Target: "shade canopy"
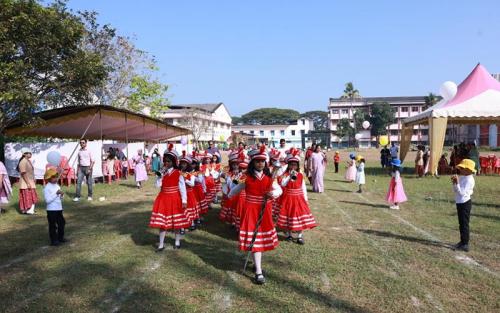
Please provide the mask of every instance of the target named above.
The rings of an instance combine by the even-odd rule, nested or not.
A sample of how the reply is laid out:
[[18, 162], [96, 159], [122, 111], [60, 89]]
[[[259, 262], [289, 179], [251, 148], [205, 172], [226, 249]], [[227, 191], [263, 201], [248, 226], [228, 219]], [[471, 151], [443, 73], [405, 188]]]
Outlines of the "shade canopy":
[[91, 106], [72, 106], [45, 111], [33, 115], [41, 122], [33, 126], [25, 126], [22, 120], [14, 121], [8, 125], [5, 131], [6, 135], [13, 136], [34, 136], [64, 138], [79, 138], [84, 137], [88, 139], [106, 139], [122, 141], [148, 141], [152, 142], [168, 140], [168, 139], [183, 135], [187, 135], [192, 132], [187, 129], [168, 124], [161, 120], [127, 110], [103, 105], [95, 105]]
[[428, 124], [431, 156], [430, 161], [430, 170], [434, 175], [437, 171], [438, 161], [442, 153], [447, 125], [448, 123], [457, 124], [486, 124], [495, 123], [500, 121], [500, 82], [493, 78], [487, 70], [479, 63], [458, 87], [456, 95], [451, 99], [447, 100], [443, 100], [419, 114], [408, 118], [402, 121], [403, 125], [400, 157], [403, 161], [409, 149], [411, 137], [404, 134], [410, 134], [414, 125], [421, 124]]

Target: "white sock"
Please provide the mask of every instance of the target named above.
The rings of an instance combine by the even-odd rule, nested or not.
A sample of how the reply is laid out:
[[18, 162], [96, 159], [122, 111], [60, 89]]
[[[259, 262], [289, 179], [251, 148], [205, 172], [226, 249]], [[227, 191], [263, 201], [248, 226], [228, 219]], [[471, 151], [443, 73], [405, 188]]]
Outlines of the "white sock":
[[175, 244], [176, 246], [180, 245], [181, 235], [178, 233], [176, 233], [175, 236]]
[[256, 270], [255, 272], [257, 275], [262, 274], [262, 269], [261, 265], [262, 257], [262, 252], [254, 252], [253, 255], [253, 259], [255, 266]]
[[35, 210], [35, 205], [33, 204], [27, 212], [28, 214], [32, 214], [35, 212], [34, 208]]
[[302, 238], [303, 237], [303, 233], [301, 232], [298, 233], [298, 238]]
[[166, 235], [166, 231], [164, 230], [160, 230], [159, 235], [159, 242], [160, 240], [158, 248], [163, 248], [164, 246], [164, 240]]

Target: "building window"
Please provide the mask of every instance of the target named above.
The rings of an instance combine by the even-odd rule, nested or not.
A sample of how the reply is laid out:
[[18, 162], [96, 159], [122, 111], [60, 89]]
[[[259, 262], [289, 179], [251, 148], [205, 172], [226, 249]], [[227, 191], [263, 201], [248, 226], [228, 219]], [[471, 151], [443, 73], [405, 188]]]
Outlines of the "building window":
[[260, 136], [264, 136], [264, 130], [260, 130], [259, 133]]
[[419, 107], [414, 106], [413, 108], [412, 106], [412, 112], [418, 112], [419, 111]]
[[280, 134], [281, 136], [285, 136], [285, 130], [280, 130]]
[[254, 134], [254, 130], [252, 130], [249, 132], [253, 135]]
[[408, 112], [408, 107], [401, 107], [401, 112]]
[[391, 130], [390, 133], [392, 136], [397, 136], [398, 134], [398, 130]]
[[348, 114], [348, 110], [346, 109], [342, 109], [341, 113], [342, 111], [342, 114]]
[[413, 129], [413, 135], [418, 135], [418, 129]]
[[305, 125], [305, 119], [302, 119], [302, 125]]
[[421, 129], [421, 135], [425, 136], [428, 135], [428, 129]]
[[295, 132], [296, 134], [295, 130], [291, 130], [291, 135], [294, 136], [295, 136]]
[[333, 111], [332, 109], [332, 114], [337, 114], [340, 112], [336, 109], [334, 109]]
[[270, 131], [271, 136], [275, 136], [275, 131], [273, 130]]

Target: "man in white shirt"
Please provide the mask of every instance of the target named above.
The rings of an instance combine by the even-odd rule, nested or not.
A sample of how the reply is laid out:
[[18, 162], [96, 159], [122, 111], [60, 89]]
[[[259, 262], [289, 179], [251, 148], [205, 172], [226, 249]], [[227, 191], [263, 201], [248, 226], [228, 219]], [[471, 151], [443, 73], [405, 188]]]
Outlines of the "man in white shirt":
[[391, 144], [390, 153], [391, 157], [393, 160], [398, 158], [399, 149], [395, 144], [393, 141]]
[[49, 226], [49, 235], [51, 243], [51, 246], [57, 246], [67, 241], [64, 237], [65, 221], [63, 214], [62, 202], [62, 198], [64, 194], [57, 183], [58, 179], [58, 174], [56, 170], [50, 167], [45, 173], [44, 177], [48, 182], [45, 186], [43, 191], [45, 200], [47, 205], [46, 209]]
[[285, 163], [286, 153], [287, 149], [286, 146], [286, 142], [284, 138], [280, 139], [280, 146], [277, 150], [280, 152], [279, 161], [283, 163]]
[[80, 146], [81, 148], [78, 153], [77, 160], [78, 167], [77, 168], [77, 184], [76, 195], [73, 201], [78, 202], [81, 196], [81, 186], [84, 178], [86, 178], [86, 182], [88, 186], [88, 196], [87, 200], [92, 202], [93, 188], [93, 178], [92, 174], [94, 163], [95, 163], [90, 151], [87, 148], [87, 139], [80, 139]]
[[475, 166], [475, 162], [469, 159], [463, 159], [456, 167], [459, 172], [459, 176], [455, 175], [451, 178], [455, 195], [455, 199], [459, 224], [460, 236], [461, 241], [453, 247], [457, 250], [461, 250], [467, 252], [469, 251], [469, 226], [470, 214], [472, 205], [471, 198], [475, 184], [473, 174], [476, 173]]

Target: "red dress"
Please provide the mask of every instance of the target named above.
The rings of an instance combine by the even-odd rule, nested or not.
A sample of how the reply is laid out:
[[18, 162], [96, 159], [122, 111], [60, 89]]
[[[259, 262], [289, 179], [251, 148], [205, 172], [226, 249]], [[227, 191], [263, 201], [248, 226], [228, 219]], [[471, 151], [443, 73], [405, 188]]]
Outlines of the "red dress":
[[[249, 249], [256, 226], [257, 221], [261, 210], [264, 197], [266, 193], [272, 190], [273, 178], [263, 175], [260, 179], [247, 176], [245, 183], [245, 205], [242, 209], [241, 214], [241, 222], [239, 236], [239, 249], [243, 251], [249, 251]], [[251, 252], [261, 252], [275, 249], [278, 245], [278, 239], [272, 218], [272, 201], [270, 198], [266, 203], [265, 209], [262, 221], [257, 231], [256, 239]]]
[[[222, 222], [233, 223], [236, 203], [235, 200], [237, 196], [234, 196], [230, 198], [227, 197], [230, 191], [230, 187], [229, 186], [232, 184], [227, 184], [228, 188], [227, 193], [222, 195], [221, 209], [219, 213], [219, 218]], [[226, 181], [230, 181], [236, 177], [236, 175], [235, 175], [230, 172], [226, 175]]]
[[[220, 192], [222, 192], [222, 184], [219, 176], [217, 179], [214, 179], [215, 187], [215, 195]], [[215, 170], [216, 171], [220, 172], [221, 170], [221, 163], [213, 165], [213, 166]]]
[[165, 230], [171, 230], [185, 228], [189, 227], [191, 224], [187, 216], [185, 211], [182, 207], [182, 201], [179, 186], [180, 171], [175, 169], [169, 174], [165, 174], [162, 179], [162, 183], [161, 190], [155, 200], [149, 226], [153, 228], [159, 228]]
[[[193, 221], [196, 219], [199, 219], [199, 213], [198, 202], [195, 194], [194, 187], [195, 186], [190, 186], [186, 183], [187, 202], [186, 215], [191, 223]], [[188, 173], [188, 174], [185, 175], [185, 180], [191, 180], [192, 175]]]
[[194, 191], [194, 193], [196, 197], [198, 205], [197, 207], [198, 215], [204, 214], [208, 213], [208, 203], [206, 200], [205, 192], [203, 190], [202, 182], [200, 182], [197, 177], [195, 182]]
[[281, 196], [281, 209], [279, 215], [277, 226], [283, 230], [292, 231], [300, 231], [313, 228], [317, 226], [317, 224], [304, 197], [302, 186], [304, 177], [302, 173], [298, 173], [296, 181], [289, 180], [287, 184], [283, 189], [283, 193]]
[[212, 203], [215, 197], [216, 193], [216, 188], [215, 181], [213, 177], [210, 173], [207, 175], [204, 174], [208, 171], [206, 170], [211, 171], [211, 165], [209, 164], [205, 164], [201, 166], [201, 171], [205, 176], [206, 194], [206, 198], [207, 204], [208, 204]]

